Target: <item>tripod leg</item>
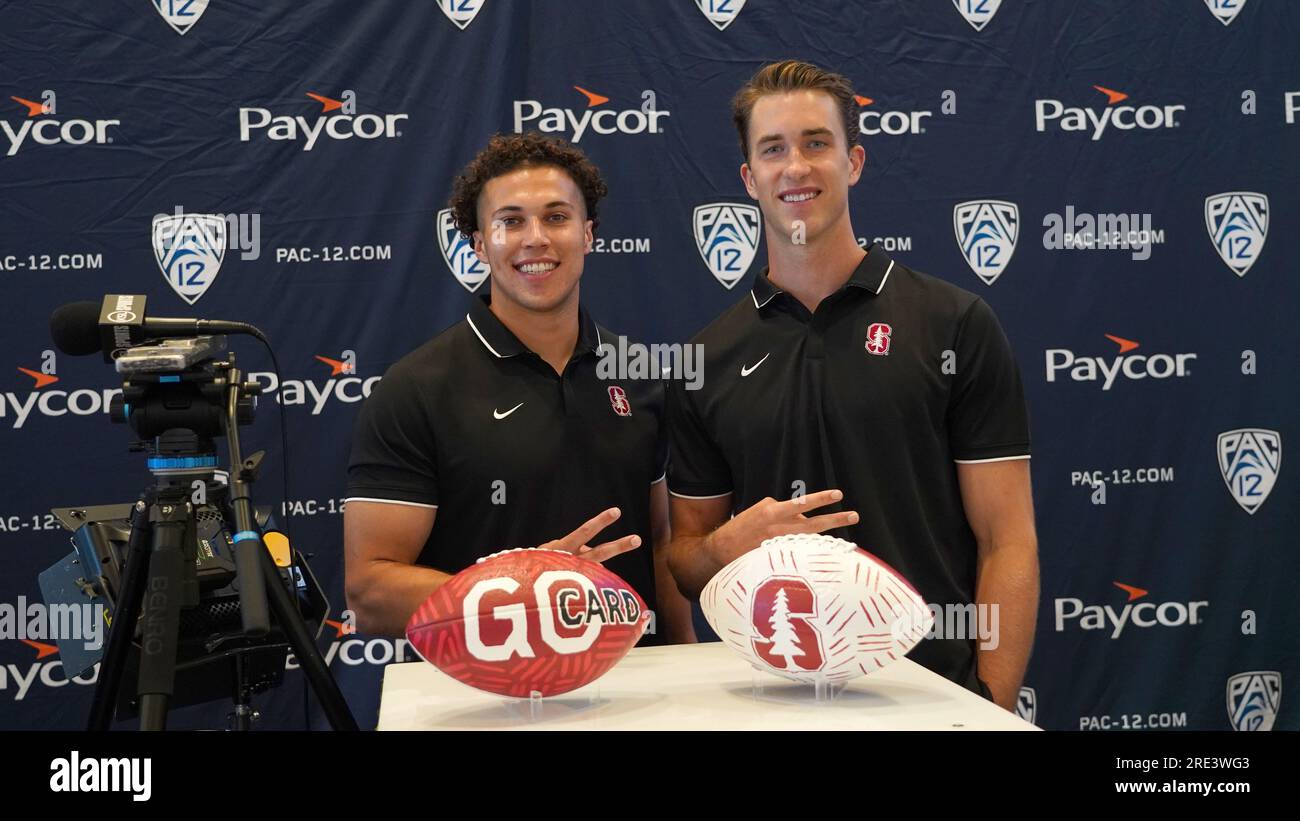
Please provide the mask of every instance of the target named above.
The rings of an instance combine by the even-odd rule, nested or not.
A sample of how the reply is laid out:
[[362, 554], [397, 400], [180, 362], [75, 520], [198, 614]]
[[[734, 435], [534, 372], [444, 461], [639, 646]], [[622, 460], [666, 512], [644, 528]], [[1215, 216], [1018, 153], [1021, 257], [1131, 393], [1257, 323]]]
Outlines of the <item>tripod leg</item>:
[[140, 730], [165, 730], [168, 704], [173, 691], [181, 606], [182, 602], [183, 546], [187, 532], [188, 512], [186, 504], [158, 503], [149, 511], [153, 534], [149, 570], [148, 587], [145, 592], [139, 682]]
[[246, 678], [246, 663], [243, 655], [236, 655], [234, 659], [234, 667], [233, 712], [228, 716], [231, 723], [231, 728], [237, 731], [248, 731], [252, 729], [252, 723], [258, 719], [258, 714], [251, 705], [251, 695]]
[[291, 595], [281, 582], [278, 570], [267, 551], [259, 550], [264, 578], [268, 581], [266, 588], [271, 609], [285, 633], [301, 667], [318, 699], [333, 729], [355, 731], [359, 728], [301, 616], [295, 607]]
[[128, 654], [140, 611], [149, 563], [149, 549], [152, 532], [145, 503], [139, 501], [132, 512], [132, 527], [129, 538], [127, 562], [123, 574], [123, 586], [115, 606], [104, 655], [96, 684], [87, 726], [89, 731], [109, 731], [116, 708], [116, 704]]

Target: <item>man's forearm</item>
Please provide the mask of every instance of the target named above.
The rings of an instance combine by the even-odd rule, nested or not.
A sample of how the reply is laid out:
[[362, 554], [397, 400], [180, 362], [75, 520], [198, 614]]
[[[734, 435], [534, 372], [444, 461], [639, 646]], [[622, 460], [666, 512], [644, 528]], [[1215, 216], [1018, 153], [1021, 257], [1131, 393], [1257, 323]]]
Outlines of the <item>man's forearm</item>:
[[654, 557], [656, 588], [658, 607], [656, 615], [656, 630], [662, 633], [667, 642], [673, 644], [695, 643], [697, 639], [694, 631], [690, 601], [683, 596], [669, 567], [668, 556], [669, 544], [656, 548]]
[[675, 534], [668, 548], [668, 555], [671, 571], [682, 594], [689, 600], [698, 600], [703, 589], [721, 567], [712, 557], [708, 541], [711, 536], [688, 536]]
[[1024, 546], [1001, 546], [982, 553], [977, 574], [976, 602], [982, 619], [994, 631], [987, 639], [981, 635], [978, 647], [978, 675], [990, 687], [995, 703], [1010, 711], [1014, 711], [1033, 644], [1039, 596], [1039, 575], [1036, 544]]
[[356, 615], [358, 632], [393, 637], [404, 636], [407, 622], [419, 606], [452, 575], [431, 568], [390, 561], [372, 561], [366, 569], [363, 582], [348, 587], [347, 603]]

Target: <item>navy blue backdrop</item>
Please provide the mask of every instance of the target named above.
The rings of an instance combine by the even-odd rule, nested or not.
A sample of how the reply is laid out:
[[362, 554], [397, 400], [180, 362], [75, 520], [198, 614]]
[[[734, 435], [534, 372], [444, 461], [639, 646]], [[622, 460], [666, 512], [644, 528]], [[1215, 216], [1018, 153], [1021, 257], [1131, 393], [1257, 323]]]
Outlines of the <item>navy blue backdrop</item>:
[[[682, 342], [746, 292], [764, 254], [760, 239], [738, 231], [721, 242], [695, 222], [696, 209], [742, 222], [749, 212], [727, 101], [762, 61], [791, 56], [816, 61], [850, 77], [859, 96], [868, 166], [850, 202], [861, 242], [879, 239], [896, 258], [980, 294], [999, 313], [1025, 376], [1034, 436], [1033, 482], [1043, 565], [1038, 635], [1020, 710], [1044, 728], [1078, 729], [1300, 727], [1282, 684], [1300, 677], [1296, 483], [1280, 452], [1297, 434], [1297, 257], [1285, 244], [1300, 211], [1300, 6], [1275, 0], [796, 2], [785, 0], [391, 0], [268, 3], [249, 0], [0, 1], [0, 274], [5, 292], [0, 380], [0, 603], [38, 598], [37, 573], [68, 552], [67, 537], [47, 514], [52, 506], [130, 501], [149, 478], [105, 410], [116, 376], [97, 359], [55, 355], [45, 325], [54, 306], [111, 292], [148, 294], [154, 313], [245, 319], [265, 329], [277, 347], [286, 382], [275, 385], [264, 352], [238, 341], [241, 362], [270, 388], [244, 446], [272, 451], [261, 500], [279, 503], [278, 414], [288, 420], [293, 528], [338, 609], [342, 607], [341, 499], [352, 422], [360, 401], [393, 361], [459, 318], [485, 274], [442, 217], [453, 174], [495, 133], [539, 128], [574, 139], [605, 171], [611, 188], [582, 295], [605, 324], [648, 342]], [[88, 701], [86, 680], [68, 683], [48, 641], [0, 640], [0, 727], [79, 727]], [[415, 655], [403, 643], [348, 634], [336, 620], [323, 647], [362, 723], [373, 726], [382, 664]], [[301, 679], [291, 672], [288, 686], [259, 700], [269, 726], [302, 726]], [[187, 712], [189, 726], [222, 726], [224, 706]]]

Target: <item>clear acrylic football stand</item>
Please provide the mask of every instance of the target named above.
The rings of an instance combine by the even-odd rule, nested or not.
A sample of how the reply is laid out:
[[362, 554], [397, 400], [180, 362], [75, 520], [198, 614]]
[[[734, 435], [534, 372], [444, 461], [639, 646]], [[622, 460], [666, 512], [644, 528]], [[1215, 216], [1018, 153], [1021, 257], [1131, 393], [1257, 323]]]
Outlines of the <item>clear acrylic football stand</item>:
[[[527, 698], [502, 697], [502, 703], [507, 714], [513, 722], [523, 724], [538, 723], [557, 718], [561, 715], [570, 715], [575, 712], [594, 708], [600, 700], [600, 689], [598, 683], [592, 683], [586, 687], [582, 693], [565, 693], [547, 698], [539, 691], [533, 690]], [[550, 705], [549, 716], [547, 709]]]
[[774, 673], [756, 668], [752, 668], [751, 693], [754, 700], [768, 700], [809, 702], [820, 704], [830, 704], [846, 689], [846, 682], [834, 682], [820, 677], [809, 680], [802, 679], [797, 680], [780, 677], [774, 678]]

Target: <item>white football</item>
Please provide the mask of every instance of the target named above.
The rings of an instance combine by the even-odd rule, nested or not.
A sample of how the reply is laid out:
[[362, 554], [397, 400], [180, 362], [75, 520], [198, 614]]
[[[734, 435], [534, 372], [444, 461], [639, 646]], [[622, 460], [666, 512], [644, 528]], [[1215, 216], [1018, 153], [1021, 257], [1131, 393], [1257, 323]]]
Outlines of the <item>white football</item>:
[[904, 656], [930, 631], [934, 619], [924, 600], [904, 578], [879, 559], [848, 541], [819, 534], [795, 534], [769, 539], [724, 567], [703, 589], [700, 600], [703, 613], [717, 635], [756, 668], [804, 682], [840, 682], [875, 671]]

